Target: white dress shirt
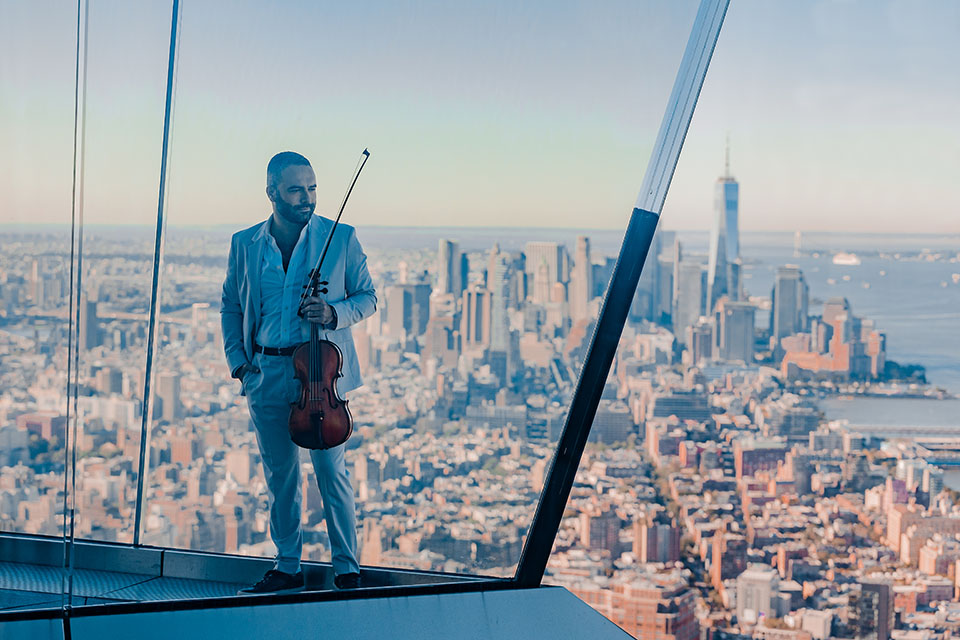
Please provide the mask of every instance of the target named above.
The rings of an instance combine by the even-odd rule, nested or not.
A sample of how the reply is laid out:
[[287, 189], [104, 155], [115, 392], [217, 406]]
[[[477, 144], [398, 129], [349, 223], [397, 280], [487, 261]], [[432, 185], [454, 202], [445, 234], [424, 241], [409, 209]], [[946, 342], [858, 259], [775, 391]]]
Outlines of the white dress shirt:
[[309, 338], [302, 336], [301, 319], [298, 312], [303, 286], [307, 281], [307, 267], [303, 262], [309, 243], [309, 233], [310, 225], [305, 225], [293, 250], [286, 272], [283, 268], [282, 254], [274, 238], [268, 229], [270, 224], [263, 226], [264, 231], [256, 240], [265, 243], [261, 265], [261, 298], [259, 327], [255, 340], [260, 346], [279, 348], [297, 345]]

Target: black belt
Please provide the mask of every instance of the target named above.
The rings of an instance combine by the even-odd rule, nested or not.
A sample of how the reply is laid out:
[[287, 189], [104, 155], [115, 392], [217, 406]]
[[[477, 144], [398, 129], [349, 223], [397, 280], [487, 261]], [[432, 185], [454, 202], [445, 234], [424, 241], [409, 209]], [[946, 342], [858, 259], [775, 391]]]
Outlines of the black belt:
[[269, 347], [265, 347], [258, 344], [254, 343], [253, 348], [255, 352], [271, 356], [285, 356], [292, 355], [297, 348], [297, 346], [292, 346], [280, 348]]

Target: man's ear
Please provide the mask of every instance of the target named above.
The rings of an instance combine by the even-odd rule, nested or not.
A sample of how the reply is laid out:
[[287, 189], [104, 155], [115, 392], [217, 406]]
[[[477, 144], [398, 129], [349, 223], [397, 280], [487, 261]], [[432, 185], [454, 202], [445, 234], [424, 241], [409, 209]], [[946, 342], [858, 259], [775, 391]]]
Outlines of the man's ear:
[[276, 202], [276, 187], [273, 185], [267, 185], [265, 191], [268, 198], [271, 202]]

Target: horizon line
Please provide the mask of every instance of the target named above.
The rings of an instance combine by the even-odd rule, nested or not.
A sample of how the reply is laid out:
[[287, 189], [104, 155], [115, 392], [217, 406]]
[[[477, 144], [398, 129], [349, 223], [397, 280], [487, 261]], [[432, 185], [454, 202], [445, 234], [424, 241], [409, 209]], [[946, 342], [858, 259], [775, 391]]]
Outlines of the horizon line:
[[[371, 224], [369, 225], [354, 225], [360, 228], [395, 229], [406, 229], [428, 230], [433, 229], [482, 230], [536, 230], [609, 232], [618, 231], [625, 232], [625, 227], [585, 227], [502, 225], [493, 226], [471, 225], [397, 225]], [[829, 230], [741, 229], [740, 235], [771, 233], [794, 234], [855, 234], [865, 236], [903, 235], [910, 236], [938, 236], [945, 240], [954, 237], [960, 238], [960, 232], [953, 233], [910, 231], [867, 231], [852, 229]], [[0, 222], [0, 231], [19, 228], [50, 229], [71, 227], [71, 222]], [[230, 223], [208, 224], [175, 224], [167, 223], [167, 229], [214, 230], [247, 228], [242, 224], [236, 226]], [[156, 224], [124, 223], [85, 223], [84, 228], [130, 228], [155, 229]], [[658, 231], [681, 233], [709, 233], [709, 228], [692, 229], [658, 227]]]

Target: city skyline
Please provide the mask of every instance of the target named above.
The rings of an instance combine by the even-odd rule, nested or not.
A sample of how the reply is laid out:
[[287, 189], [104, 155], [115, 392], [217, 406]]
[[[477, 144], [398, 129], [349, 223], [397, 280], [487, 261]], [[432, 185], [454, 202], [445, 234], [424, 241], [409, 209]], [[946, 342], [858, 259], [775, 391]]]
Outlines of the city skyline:
[[[699, 629], [732, 630], [767, 640], [761, 620], [793, 615], [828, 635], [832, 618], [841, 638], [845, 628], [869, 628], [878, 604], [869, 600], [872, 567], [849, 567], [849, 556], [898, 558], [897, 583], [916, 592], [916, 607], [945, 598], [957, 581], [944, 575], [960, 555], [960, 542], [925, 543], [932, 532], [960, 532], [960, 511], [946, 467], [960, 455], [960, 440], [936, 425], [887, 429], [833, 419], [822, 405], [846, 397], [894, 394], [893, 403], [918, 400], [950, 412], [960, 400], [924, 384], [922, 400], [905, 383], [921, 379], [907, 367], [887, 372], [885, 322], [843, 294], [866, 291], [857, 280], [850, 289], [825, 281], [829, 274], [870, 277], [880, 265], [902, 278], [914, 266], [950, 271], [954, 253], [882, 248], [858, 265], [836, 264], [834, 252], [817, 253], [787, 234], [767, 253], [746, 252], [744, 302], [721, 296], [710, 315], [699, 285], [706, 280], [708, 254], [677, 250], [668, 233], [657, 236], [631, 310], [590, 434], [590, 441], [547, 570], [551, 582], [565, 587], [641, 640], [697, 640]], [[378, 313], [353, 328], [367, 385], [350, 396], [358, 437], [347, 454], [360, 511], [361, 563], [366, 566], [510, 576], [543, 481], [616, 252], [617, 232], [570, 238], [541, 230], [471, 236], [483, 246], [472, 248], [435, 231], [421, 234], [413, 247], [394, 241], [414, 234], [367, 228], [368, 260], [381, 302]], [[166, 548], [269, 557], [262, 478], [238, 386], [225, 371], [216, 315], [226, 230], [173, 233], [169, 239], [163, 285], [168, 311], [161, 315], [149, 473], [141, 503], [134, 498], [143, 379], [150, 229], [144, 226], [142, 246], [127, 233], [91, 233], [87, 240], [80, 319], [78, 476], [76, 538], [129, 543], [135, 503], [145, 505], [144, 543]], [[65, 350], [65, 271], [71, 236], [63, 229], [55, 235], [3, 233], [0, 240], [12, 248], [0, 262], [0, 359], [23, 365], [0, 368], [1, 529], [53, 535], [58, 531], [63, 389], [54, 366]], [[319, 515], [320, 499], [308, 477], [303, 484], [306, 557], [323, 560], [330, 551]], [[677, 287], [687, 319], [669, 319], [673, 254], [681, 257], [694, 288]], [[793, 261], [810, 271], [814, 285], [783, 294]], [[754, 321], [766, 301], [782, 322]], [[686, 354], [678, 351], [673, 338], [692, 334]], [[880, 298], [909, 306], [893, 288]], [[812, 296], [830, 296], [818, 317]], [[849, 527], [849, 510], [871, 527]], [[836, 559], [838, 566], [825, 573], [820, 557]], [[807, 551], [826, 534], [832, 543]], [[768, 299], [767, 276], [779, 287]], [[893, 348], [917, 331], [890, 340]]]

